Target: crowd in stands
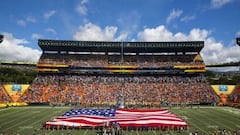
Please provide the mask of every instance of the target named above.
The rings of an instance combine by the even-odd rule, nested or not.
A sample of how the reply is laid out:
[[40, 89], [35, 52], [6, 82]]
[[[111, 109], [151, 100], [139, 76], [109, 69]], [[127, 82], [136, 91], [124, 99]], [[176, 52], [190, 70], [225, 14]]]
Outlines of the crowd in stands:
[[240, 84], [236, 85], [236, 86], [234, 90], [228, 97], [228, 104], [231, 106], [235, 107], [240, 108]]
[[[129, 104], [158, 104], [164, 102], [165, 104], [178, 103], [210, 103], [217, 102], [218, 98], [217, 97], [206, 80], [204, 76], [200, 75], [187, 77], [174, 75], [172, 76], [145, 76], [115, 75], [91, 75], [87, 74], [76, 75], [66, 74], [57, 75], [55, 74], [39, 75], [38, 76], [25, 94], [21, 98], [21, 100], [33, 103], [58, 102], [56, 103], [77, 102], [88, 104], [114, 104], [120, 98]], [[201, 59], [201, 56], [196, 54], [180, 55], [124, 55], [124, 61], [120, 55], [80, 54], [47, 54], [43, 53], [38, 64], [65, 64], [70, 66], [101, 67], [112, 65], [139, 66], [148, 66], [152, 67], [161, 66], [186, 65], [204, 65]], [[195, 59], [197, 55], [199, 59]]]
[[193, 59], [197, 56], [196, 54], [188, 55], [177, 55], [179, 56], [173, 55], [129, 55], [123, 56], [123, 61], [120, 55], [93, 55], [87, 54], [83, 55], [71, 54], [43, 54], [39, 60], [39, 64], [64, 64], [77, 67], [79, 66], [83, 66], [87, 67], [92, 66], [99, 67], [111, 65], [116, 65], [137, 66], [153, 66], [151, 67], [158, 66], [165, 66], [182, 65], [186, 65], [184, 64], [191, 65], [203, 65], [203, 64], [202, 60], [195, 60]]
[[0, 84], [0, 103], [6, 103], [11, 101], [10, 97], [8, 95], [4, 89], [2, 84]]
[[[194, 76], [180, 76], [176, 75], [166, 76], [168, 75], [161, 76], [151, 75], [153, 76], [109, 75], [90, 75], [86, 74], [78, 75], [63, 74], [59, 75], [53, 74], [43, 75], [39, 75], [31, 85], [28, 91], [22, 96], [20, 101], [31, 103], [79, 103], [95, 105], [96, 104], [114, 104], [119, 99], [124, 101], [129, 104], [157, 104], [161, 103], [168, 104], [178, 104], [185, 103], [189, 104], [208, 103], [215, 103], [218, 99], [217, 97], [206, 80], [204, 76], [200, 75]], [[196, 60], [196, 54], [186, 55], [130, 55], [124, 56], [124, 60], [118, 55], [106, 55], [80, 54], [82, 55], [74, 54], [42, 54], [38, 64], [66, 64], [72, 66], [79, 66], [92, 67], [114, 65], [145, 66], [155, 67], [156, 66], [164, 66], [183, 65], [187, 63], [187, 65], [205, 65], [200, 59]]]
[[60, 103], [73, 102], [78, 102], [86, 104], [115, 104], [118, 97], [123, 97], [126, 102], [130, 104], [142, 104], [157, 103], [164, 102], [168, 104], [173, 103], [210, 103], [217, 102], [217, 97], [206, 80], [204, 76], [192, 76], [187, 77], [177, 76], [117, 76], [95, 75], [39, 75], [35, 81], [30, 87], [26, 94], [22, 98], [23, 101], [40, 103], [43, 102], [56, 102]]

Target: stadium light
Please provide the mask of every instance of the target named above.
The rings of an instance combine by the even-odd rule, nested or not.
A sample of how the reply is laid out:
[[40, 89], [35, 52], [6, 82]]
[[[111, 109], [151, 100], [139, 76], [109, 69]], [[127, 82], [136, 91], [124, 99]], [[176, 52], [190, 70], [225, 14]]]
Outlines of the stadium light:
[[2, 43], [4, 36], [0, 34], [0, 43]]
[[239, 46], [240, 46], [240, 37], [236, 38], [236, 41]]

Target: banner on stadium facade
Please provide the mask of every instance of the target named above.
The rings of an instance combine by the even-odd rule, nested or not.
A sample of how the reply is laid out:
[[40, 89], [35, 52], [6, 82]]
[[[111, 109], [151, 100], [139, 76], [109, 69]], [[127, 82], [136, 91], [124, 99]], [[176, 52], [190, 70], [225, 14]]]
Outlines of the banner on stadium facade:
[[203, 62], [203, 60], [201, 56], [201, 54], [200, 56], [199, 54], [194, 57], [194, 62], [198, 61]]
[[211, 85], [211, 86], [215, 92], [220, 98], [221, 101], [219, 102], [222, 102], [224, 105], [227, 101], [228, 96], [232, 93], [235, 88], [235, 85]]
[[17, 102], [22, 95], [27, 91], [30, 85], [28, 84], [5, 84], [7, 85], [3, 85], [3, 86], [5, 90], [11, 98], [13, 102]]

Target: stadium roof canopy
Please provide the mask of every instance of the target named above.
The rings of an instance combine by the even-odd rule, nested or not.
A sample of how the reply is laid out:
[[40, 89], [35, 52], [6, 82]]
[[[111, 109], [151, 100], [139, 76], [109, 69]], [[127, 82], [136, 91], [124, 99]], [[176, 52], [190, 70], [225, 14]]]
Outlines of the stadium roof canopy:
[[204, 46], [204, 41], [190, 41], [170, 42], [126, 42], [96, 41], [79, 41], [59, 40], [46, 40], [40, 39], [39, 41], [38, 39], [38, 44], [43, 51], [57, 51], [78, 52], [120, 52], [124, 50], [125, 53], [156, 53], [175, 52], [195, 52], [199, 53]]

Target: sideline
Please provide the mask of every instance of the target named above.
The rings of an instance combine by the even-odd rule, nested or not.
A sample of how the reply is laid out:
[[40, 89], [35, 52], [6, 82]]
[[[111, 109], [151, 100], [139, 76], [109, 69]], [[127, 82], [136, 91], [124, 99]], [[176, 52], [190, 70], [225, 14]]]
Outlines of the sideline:
[[57, 108], [72, 108], [72, 106], [60, 106], [56, 107], [46, 106], [20, 106], [16, 107], [8, 107], [11, 108], [25, 108], [23, 109], [30, 108], [54, 108], [52, 109]]
[[4, 108], [0, 109], [0, 111], [5, 111], [11, 109], [9, 106], [8, 108]]

